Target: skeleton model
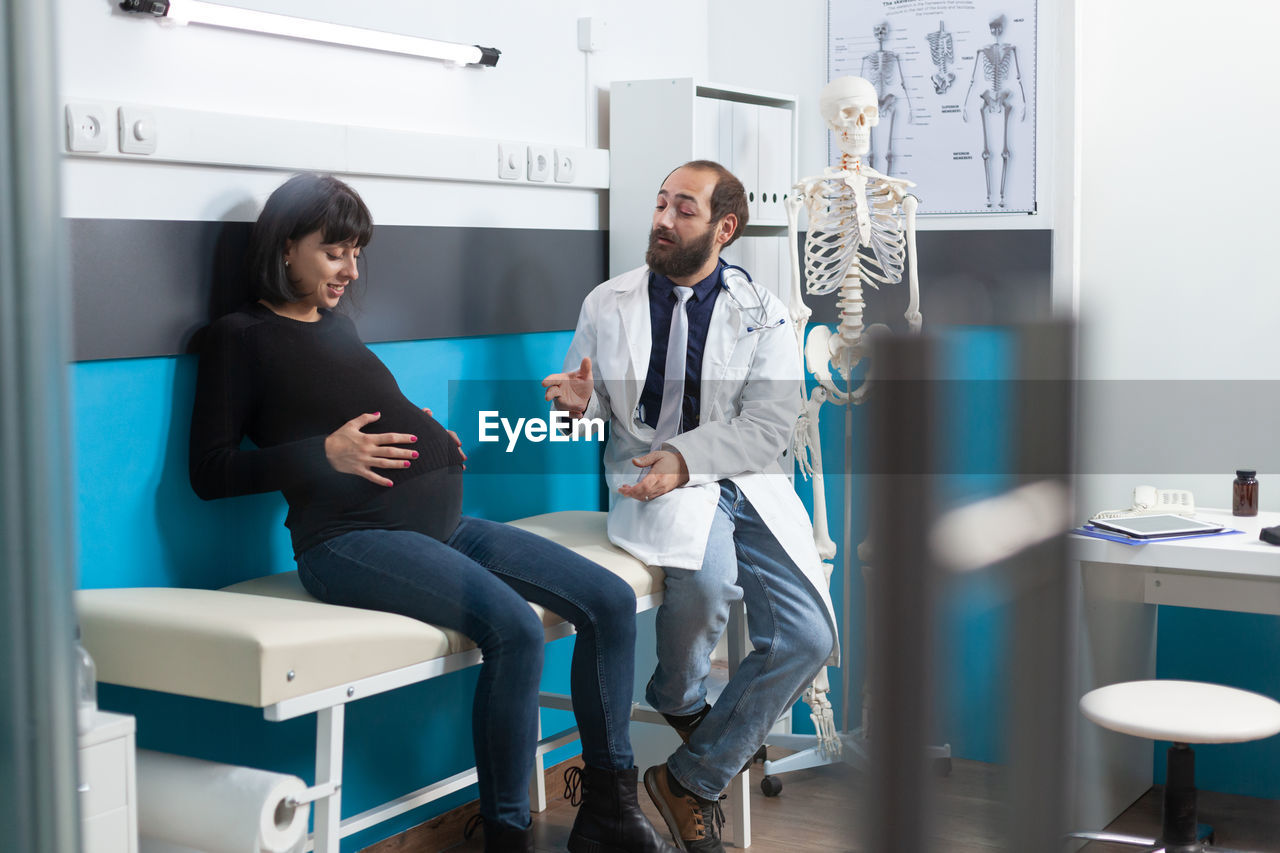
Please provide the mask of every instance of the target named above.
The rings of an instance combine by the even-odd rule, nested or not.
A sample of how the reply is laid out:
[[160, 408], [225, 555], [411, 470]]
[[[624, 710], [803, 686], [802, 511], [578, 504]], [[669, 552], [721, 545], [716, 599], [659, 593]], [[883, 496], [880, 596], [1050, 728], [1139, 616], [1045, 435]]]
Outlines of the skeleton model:
[[940, 95], [946, 93], [954, 82], [956, 76], [949, 70], [955, 59], [952, 34], [945, 30], [945, 21], [940, 21], [939, 30], [926, 35], [932, 61], [938, 70], [931, 78], [935, 88], [936, 93]]
[[[871, 84], [880, 96], [877, 104], [879, 116], [888, 119], [884, 132], [885, 173], [891, 173], [893, 169], [893, 136], [894, 120], [898, 111], [897, 96], [891, 90], [900, 86], [906, 103], [907, 123], [914, 123], [908, 92], [898, 53], [883, 49], [889, 28], [887, 22], [876, 26], [873, 32], [879, 43], [879, 49], [863, 57], [861, 65], [861, 73]], [[876, 165], [876, 157], [869, 146], [864, 153], [872, 170]]]
[[[817, 380], [798, 423], [794, 444], [802, 473], [813, 480], [815, 541], [829, 580], [836, 548], [828, 533], [819, 434], [819, 411], [826, 400], [847, 406], [863, 403], [871, 379], [870, 373], [853, 389], [853, 370], [866, 357], [867, 335], [879, 329], [863, 327], [863, 285], [900, 283], [905, 270], [909, 284], [909, 303], [905, 316], [912, 332], [921, 329], [915, 252], [916, 198], [906, 192], [912, 183], [887, 176], [861, 164], [870, 147], [870, 129], [878, 123], [880, 101], [872, 84], [863, 78], [841, 77], [826, 85], [820, 98], [820, 112], [830, 128], [837, 133], [841, 156], [838, 167], [825, 169], [823, 176], [801, 179], [788, 200], [792, 276], [791, 317], [806, 364]], [[778, 761], [765, 761], [762, 788], [771, 796], [782, 789], [774, 774], [841, 761], [859, 765], [866, 763], [870, 696], [864, 689], [862, 729], [838, 732], [828, 697], [830, 687], [825, 668], [802, 696], [810, 708], [817, 735], [772, 735], [768, 743], [800, 750]], [[834, 335], [826, 325], [816, 326], [805, 341], [804, 332], [810, 313], [801, 294], [802, 278], [811, 294], [838, 292], [839, 322]], [[799, 209], [807, 208], [808, 230], [803, 253], [803, 278], [797, 241]], [[949, 746], [930, 748], [934, 758], [949, 759]], [[851, 512], [851, 480], [846, 482], [845, 516]], [[858, 549], [862, 561], [869, 555], [865, 544]], [[850, 557], [845, 549], [846, 586]], [[846, 408], [846, 429], [851, 423], [851, 410]], [[845, 623], [849, 624], [847, 593]]]
[[980, 49], [975, 57], [974, 67], [962, 117], [964, 121], [968, 122], [968, 103], [980, 68], [990, 88], [980, 93], [982, 104], [980, 111], [983, 134], [983, 158], [988, 208], [992, 206], [992, 187], [991, 140], [995, 127], [988, 127], [1000, 121], [999, 115], [1003, 113], [1001, 167], [998, 205], [1004, 208], [1008, 167], [1011, 154], [1008, 143], [1009, 118], [1013, 110], [1013, 91], [1006, 86], [1011, 74], [1016, 81], [1021, 102], [1021, 122], [1026, 120], [1026, 98], [1021, 79], [1016, 47], [999, 42], [1005, 23], [1005, 18], [1002, 14], [990, 22], [990, 31], [997, 41]]

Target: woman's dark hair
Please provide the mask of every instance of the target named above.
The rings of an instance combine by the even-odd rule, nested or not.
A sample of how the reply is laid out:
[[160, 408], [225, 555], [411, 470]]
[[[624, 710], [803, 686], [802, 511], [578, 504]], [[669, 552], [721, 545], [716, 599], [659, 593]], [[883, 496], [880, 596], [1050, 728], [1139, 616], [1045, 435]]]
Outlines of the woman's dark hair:
[[303, 173], [292, 177], [272, 193], [252, 229], [247, 256], [248, 274], [253, 295], [274, 304], [296, 302], [306, 294], [296, 294], [289, 280], [284, 260], [288, 241], [296, 241], [318, 230], [325, 243], [353, 243], [360, 248], [367, 246], [372, 236], [372, 216], [356, 191], [339, 179], [326, 175]]

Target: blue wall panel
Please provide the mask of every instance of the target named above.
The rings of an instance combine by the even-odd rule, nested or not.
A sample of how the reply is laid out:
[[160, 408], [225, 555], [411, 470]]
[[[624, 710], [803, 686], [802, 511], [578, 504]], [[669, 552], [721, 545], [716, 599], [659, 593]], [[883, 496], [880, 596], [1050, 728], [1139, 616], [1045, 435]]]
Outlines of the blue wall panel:
[[[1276, 698], [1280, 695], [1280, 618], [1273, 616], [1166, 606], [1160, 606], [1158, 616], [1157, 653], [1157, 677], [1210, 682], [1249, 690]], [[1260, 741], [1238, 744], [1196, 745], [1196, 782], [1199, 789], [1280, 800], [1280, 736]], [[1166, 742], [1158, 742], [1154, 758], [1155, 782], [1164, 783]]]
[[[83, 362], [72, 366], [82, 588], [161, 585], [214, 588], [269, 573], [294, 569], [281, 499], [277, 494], [204, 502], [192, 495], [186, 477], [186, 447], [195, 370], [193, 356]], [[544, 333], [375, 344], [372, 348], [395, 374], [405, 394], [458, 432], [470, 457], [463, 511], [501, 521], [556, 510], [601, 508], [598, 445], [523, 443], [511, 454], [502, 442], [482, 445], [477, 439], [477, 411], [492, 408], [511, 418], [546, 413], [538, 379], [559, 367], [571, 333]], [[471, 765], [470, 706], [477, 671], [472, 669], [350, 705], [343, 813], [348, 816]], [[1001, 590], [977, 578], [950, 587], [939, 633], [939, 741], [950, 741], [959, 757], [997, 760], [1002, 726], [1004, 629]], [[138, 715], [140, 746], [292, 773], [312, 779], [314, 719], [267, 724], [254, 709], [103, 685], [102, 706]], [[1009, 439], [992, 426], [1004, 422], [1000, 383], [957, 382], [949, 416], [950, 452], [968, 461], [942, 482], [945, 501], [957, 503], [1000, 489]], [[829, 405], [823, 410], [822, 437], [831, 537], [842, 545], [845, 473], [851, 470], [853, 545], [866, 538], [865, 490], [870, 482], [846, 461], [844, 410]], [[1008, 370], [1004, 338], [997, 330], [972, 328], [949, 331], [943, 342], [950, 379], [986, 378]], [[854, 683], [850, 725], [858, 725], [865, 665], [863, 577], [855, 558], [850, 582], [854, 617], [846, 672], [832, 671], [838, 718], [841, 677]], [[473, 789], [347, 840], [343, 851], [358, 849], [474, 797]], [[567, 693], [571, 637], [549, 646], [543, 688]], [[854, 448], [867, 433], [865, 409], [853, 410]], [[545, 712], [544, 729], [553, 732], [569, 723], [568, 714]], [[833, 593], [840, 611], [842, 553], [837, 555]], [[806, 706], [798, 705], [797, 729], [811, 730]], [[811, 507], [812, 484], [797, 479], [797, 490]], [[551, 756], [553, 761], [577, 752], [575, 744]]]
[[[81, 587], [171, 586], [213, 588], [294, 567], [281, 496], [275, 494], [202, 502], [191, 492], [187, 477], [187, 438], [195, 376], [194, 356], [77, 363], [72, 367]], [[511, 454], [476, 443], [474, 408], [490, 406], [512, 416], [545, 414], [539, 379], [559, 367], [571, 334], [562, 332], [383, 344], [371, 347], [396, 375], [404, 393], [458, 432], [466, 450], [488, 470], [467, 478], [464, 512], [501, 520], [557, 510], [599, 508], [598, 447], [587, 445], [523, 445]], [[469, 719], [477, 670], [473, 668], [349, 705], [343, 813], [348, 816], [473, 765]], [[137, 715], [139, 747], [265, 768], [313, 779], [314, 718], [268, 724], [255, 709], [105, 685], [101, 686], [101, 706]], [[475, 797], [472, 789], [346, 840], [343, 851], [358, 849]], [[567, 693], [572, 637], [548, 646], [543, 688]], [[544, 712], [547, 732], [568, 726], [568, 713]], [[504, 467], [523, 454], [534, 457], [514, 478], [504, 475]], [[548, 756], [553, 763], [578, 751], [572, 744]], [[467, 405], [452, 419], [450, 401], [460, 399]]]

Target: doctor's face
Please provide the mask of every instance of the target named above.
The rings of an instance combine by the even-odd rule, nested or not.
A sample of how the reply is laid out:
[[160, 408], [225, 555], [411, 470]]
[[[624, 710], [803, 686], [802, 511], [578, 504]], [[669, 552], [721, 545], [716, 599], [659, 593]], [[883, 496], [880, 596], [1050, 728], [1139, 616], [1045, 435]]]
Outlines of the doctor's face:
[[651, 270], [674, 280], [696, 275], [718, 253], [717, 224], [710, 221], [711, 199], [717, 180], [716, 174], [706, 170], [682, 168], [672, 173], [659, 191], [653, 215], [649, 244], [645, 259]]

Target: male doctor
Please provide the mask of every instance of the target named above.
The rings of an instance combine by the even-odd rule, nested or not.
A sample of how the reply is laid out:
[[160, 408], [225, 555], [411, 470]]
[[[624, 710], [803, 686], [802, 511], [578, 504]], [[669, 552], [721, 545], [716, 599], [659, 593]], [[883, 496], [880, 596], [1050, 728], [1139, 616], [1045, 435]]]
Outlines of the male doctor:
[[[764, 741], [767, 732], [835, 653], [834, 614], [807, 515], [779, 461], [788, 447], [802, 401], [803, 370], [783, 303], [719, 256], [739, 236], [749, 217], [743, 184], [717, 162], [693, 161], [669, 174], [657, 195], [645, 265], [597, 286], [584, 302], [563, 371], [545, 378], [546, 398], [575, 417], [609, 417], [612, 429], [604, 460], [610, 495], [609, 539], [647, 564], [665, 568], [665, 599], [657, 614], [657, 666], [645, 696], [685, 741], [665, 763], [646, 770], [644, 784], [677, 841], [687, 851], [722, 851], [719, 798]], [[731, 602], [744, 599], [752, 649], [713, 706], [707, 704], [706, 682], [712, 652], [727, 623]]]

